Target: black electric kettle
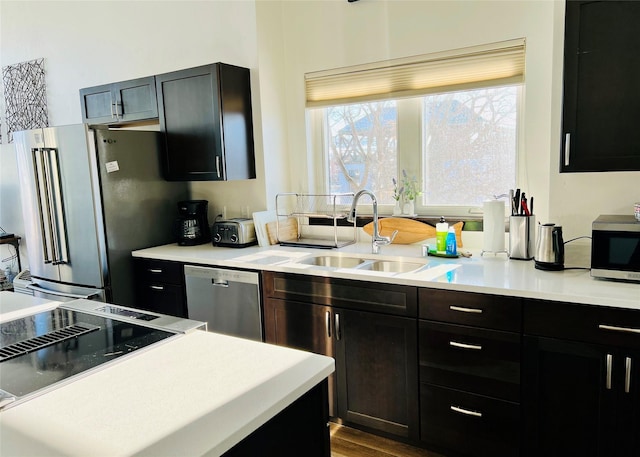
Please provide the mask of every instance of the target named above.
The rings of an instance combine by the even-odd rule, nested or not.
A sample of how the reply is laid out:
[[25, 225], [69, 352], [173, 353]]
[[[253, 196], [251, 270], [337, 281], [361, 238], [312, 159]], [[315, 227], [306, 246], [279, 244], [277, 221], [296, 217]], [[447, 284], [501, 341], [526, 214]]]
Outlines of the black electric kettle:
[[535, 268], [543, 270], [550, 270], [555, 271], [564, 269], [564, 243], [562, 233], [562, 227], [551, 223], [539, 225], [538, 234], [534, 258], [535, 262]]

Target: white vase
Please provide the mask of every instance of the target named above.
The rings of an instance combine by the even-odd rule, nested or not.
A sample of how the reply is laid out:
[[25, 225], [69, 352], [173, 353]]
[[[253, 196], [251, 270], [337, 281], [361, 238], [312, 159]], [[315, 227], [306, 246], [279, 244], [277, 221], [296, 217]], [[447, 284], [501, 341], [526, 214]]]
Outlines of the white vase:
[[401, 205], [399, 200], [397, 200], [393, 209], [393, 215], [400, 215], [402, 214], [402, 210]]
[[413, 216], [414, 214], [414, 200], [407, 200], [409, 201], [405, 202], [403, 209], [403, 214]]

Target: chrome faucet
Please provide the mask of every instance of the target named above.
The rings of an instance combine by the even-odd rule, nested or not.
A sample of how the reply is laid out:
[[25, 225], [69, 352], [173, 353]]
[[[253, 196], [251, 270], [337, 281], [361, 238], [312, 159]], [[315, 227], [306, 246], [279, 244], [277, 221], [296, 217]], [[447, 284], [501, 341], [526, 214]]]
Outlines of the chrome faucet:
[[397, 230], [392, 233], [391, 237], [381, 236], [379, 232], [379, 223], [378, 216], [377, 199], [374, 193], [364, 188], [355, 194], [347, 219], [350, 222], [354, 222], [356, 218], [356, 209], [359, 198], [365, 194], [370, 196], [373, 208], [373, 225], [372, 248], [372, 253], [375, 254], [379, 253], [380, 246], [391, 244], [398, 232]]

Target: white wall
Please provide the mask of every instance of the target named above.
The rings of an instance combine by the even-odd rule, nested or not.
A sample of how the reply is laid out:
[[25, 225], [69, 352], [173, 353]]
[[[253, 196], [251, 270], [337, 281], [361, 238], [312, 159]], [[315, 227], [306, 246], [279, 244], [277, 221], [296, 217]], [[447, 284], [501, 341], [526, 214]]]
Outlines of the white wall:
[[[440, 0], [361, 0], [352, 4], [344, 0], [235, 0], [139, 2], [0, 1], [0, 62], [1, 66], [45, 57], [50, 124], [57, 125], [81, 122], [78, 89], [220, 61], [251, 68], [256, 146], [257, 179], [226, 183], [192, 182], [192, 197], [210, 200], [210, 218], [226, 204], [229, 217], [240, 216], [240, 207], [249, 205], [251, 212], [273, 207], [276, 193], [284, 191], [306, 191], [311, 173], [307, 153], [303, 77], [306, 72], [525, 37], [527, 49], [523, 147], [526, 154], [519, 170], [520, 187], [536, 197], [536, 211], [541, 222], [554, 222], [565, 226], [565, 238], [589, 234], [591, 221], [601, 213], [631, 213], [633, 202], [640, 200], [640, 172], [559, 174], [559, 162], [564, 2], [548, 0]], [[18, 195], [13, 145], [0, 146], [0, 225], [20, 235], [23, 227], [16, 206]], [[0, 254], [4, 258], [7, 252], [3, 247]]]
[[290, 162], [293, 190], [305, 190], [310, 179], [309, 162], [301, 153], [306, 148], [303, 75], [307, 72], [433, 52], [522, 37], [526, 38], [526, 90], [523, 114], [524, 126], [524, 159], [519, 166], [519, 186], [536, 197], [536, 213], [540, 222], [554, 222], [564, 226], [565, 239], [582, 235], [590, 235], [591, 223], [599, 214], [623, 213], [632, 214], [634, 201], [640, 201], [640, 172], [559, 174], [559, 167], [564, 16], [564, 1], [538, 0], [472, 0], [468, 1], [394, 0], [387, 1], [363, 0], [353, 3], [342, 0], [330, 1], [282, 1], [285, 51], [289, 147], [290, 154], [297, 159]]

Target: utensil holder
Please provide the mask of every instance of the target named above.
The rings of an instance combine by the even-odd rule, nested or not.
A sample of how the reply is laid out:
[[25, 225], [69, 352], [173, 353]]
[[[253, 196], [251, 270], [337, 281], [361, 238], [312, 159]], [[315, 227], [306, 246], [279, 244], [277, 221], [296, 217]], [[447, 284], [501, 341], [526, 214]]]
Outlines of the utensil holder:
[[509, 239], [509, 258], [520, 260], [530, 260], [534, 258], [535, 240], [535, 216], [510, 216]]

